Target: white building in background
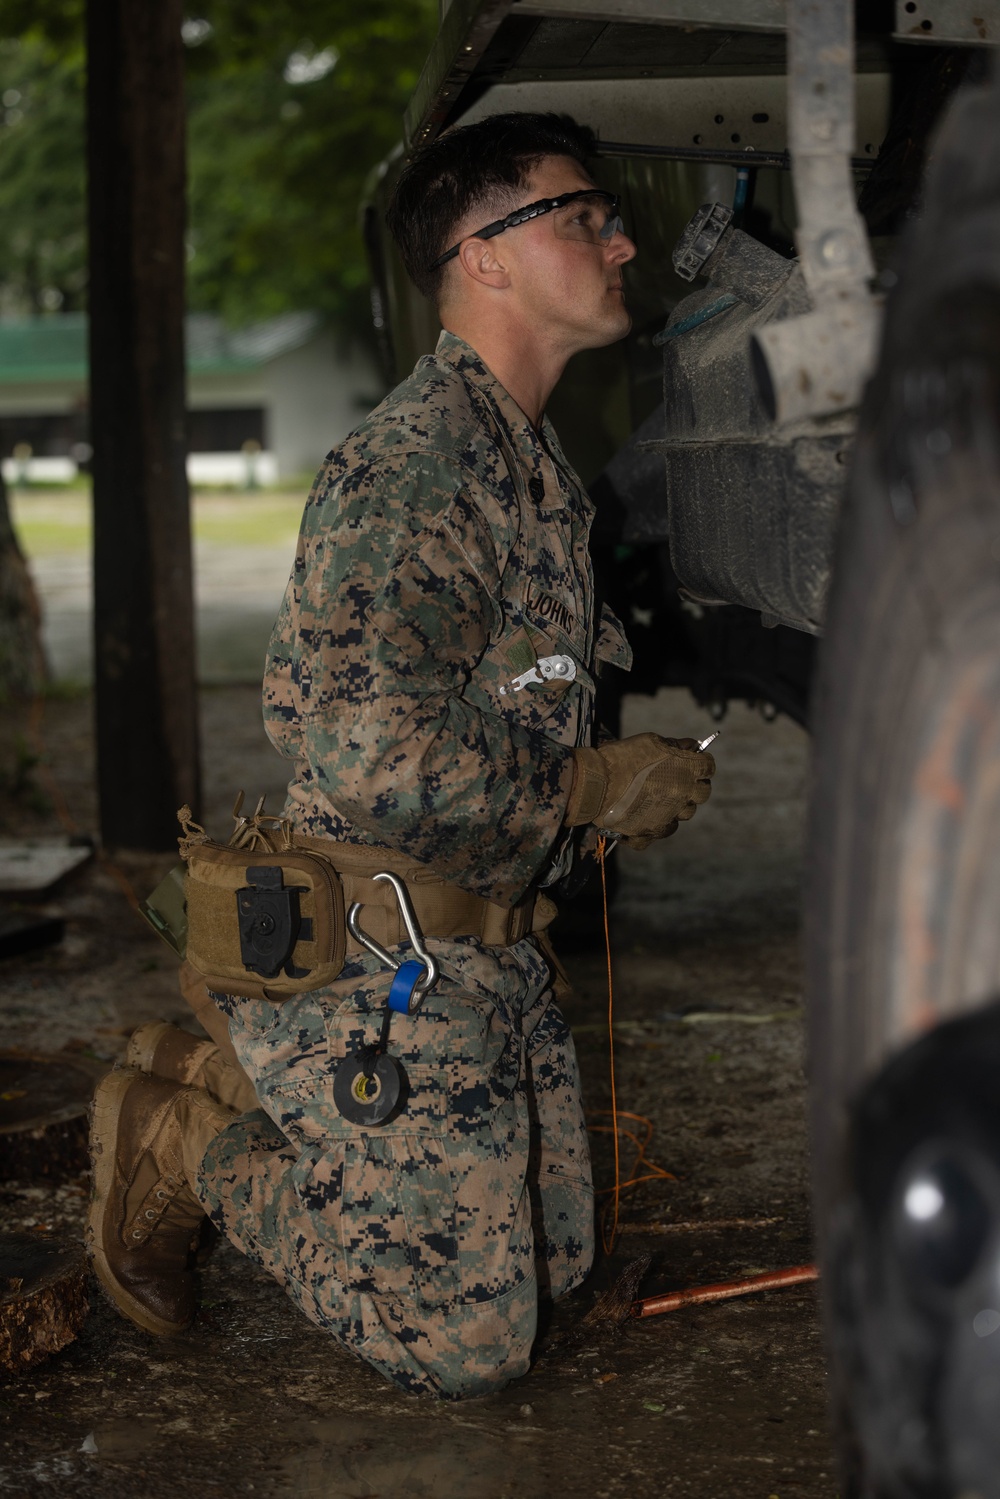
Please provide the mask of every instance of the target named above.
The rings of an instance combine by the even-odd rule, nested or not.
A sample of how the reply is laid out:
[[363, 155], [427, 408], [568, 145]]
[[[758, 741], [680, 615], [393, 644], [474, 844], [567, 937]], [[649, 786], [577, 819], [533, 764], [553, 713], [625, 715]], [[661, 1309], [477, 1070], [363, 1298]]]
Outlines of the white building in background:
[[[194, 484], [246, 484], [252, 466], [256, 483], [267, 484], [313, 474], [325, 456], [380, 399], [384, 388], [373, 358], [324, 326], [318, 313], [288, 313], [235, 332], [209, 314], [190, 314], [186, 321], [188, 389], [189, 478]], [[8, 484], [23, 476], [37, 482], [68, 480], [88, 458], [86, 314], [56, 315], [0, 321], [0, 457]]]

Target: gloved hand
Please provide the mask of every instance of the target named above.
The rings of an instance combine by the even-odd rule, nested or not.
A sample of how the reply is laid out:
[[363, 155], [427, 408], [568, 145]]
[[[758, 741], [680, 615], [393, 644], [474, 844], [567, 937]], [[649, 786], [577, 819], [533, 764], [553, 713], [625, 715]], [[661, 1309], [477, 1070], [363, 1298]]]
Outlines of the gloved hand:
[[626, 840], [633, 847], [644, 847], [651, 839], [665, 837], [676, 831], [679, 820], [690, 820], [699, 805], [709, 798], [715, 766], [713, 755], [698, 750], [695, 739], [671, 740], [650, 732], [606, 743], [599, 748], [574, 749], [574, 780], [564, 824], [570, 827], [589, 822]]

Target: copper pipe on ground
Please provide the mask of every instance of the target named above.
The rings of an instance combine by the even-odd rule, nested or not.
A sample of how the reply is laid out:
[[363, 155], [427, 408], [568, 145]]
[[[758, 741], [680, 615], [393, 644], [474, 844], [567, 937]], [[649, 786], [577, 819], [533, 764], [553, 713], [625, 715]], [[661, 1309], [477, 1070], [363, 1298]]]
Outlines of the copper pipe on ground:
[[742, 1280], [712, 1284], [640, 1299], [632, 1303], [629, 1314], [637, 1319], [669, 1312], [688, 1305], [718, 1301], [766, 1290], [781, 1288], [818, 1279], [818, 1268], [814, 1265], [803, 1265], [762, 1273]]

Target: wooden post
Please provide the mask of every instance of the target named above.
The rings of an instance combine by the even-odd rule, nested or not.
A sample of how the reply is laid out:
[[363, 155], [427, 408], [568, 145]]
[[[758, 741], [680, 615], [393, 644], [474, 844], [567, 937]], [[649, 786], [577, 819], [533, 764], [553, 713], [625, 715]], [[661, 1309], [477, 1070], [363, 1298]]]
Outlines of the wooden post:
[[185, 469], [184, 272], [185, 191], [182, 0], [87, 0], [91, 428], [93, 449], [95, 670], [98, 783], [102, 837], [106, 845], [150, 849], [173, 847], [177, 835], [176, 810], [184, 801], [196, 808], [199, 797], [198, 740], [189, 501]]

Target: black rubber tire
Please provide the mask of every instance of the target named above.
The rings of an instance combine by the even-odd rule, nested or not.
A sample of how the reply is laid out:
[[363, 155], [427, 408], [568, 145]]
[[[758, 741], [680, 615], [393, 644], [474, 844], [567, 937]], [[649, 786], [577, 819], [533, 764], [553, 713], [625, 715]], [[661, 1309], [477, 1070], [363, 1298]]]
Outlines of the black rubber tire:
[[[807, 971], [812, 1143], [820, 1256], [826, 1256], [826, 1228], [846, 1190], [842, 1153], [851, 1100], [887, 1057], [939, 1020], [980, 1005], [1000, 992], [1000, 165], [990, 143], [1000, 139], [1000, 89], [995, 84], [959, 95], [932, 151], [923, 215], [909, 233], [889, 307], [879, 370], [866, 397], [842, 524], [813, 712], [814, 760], [807, 895]], [[862, 1457], [848, 1453], [842, 1493], [870, 1495]], [[835, 1407], [850, 1405], [834, 1367]]]

